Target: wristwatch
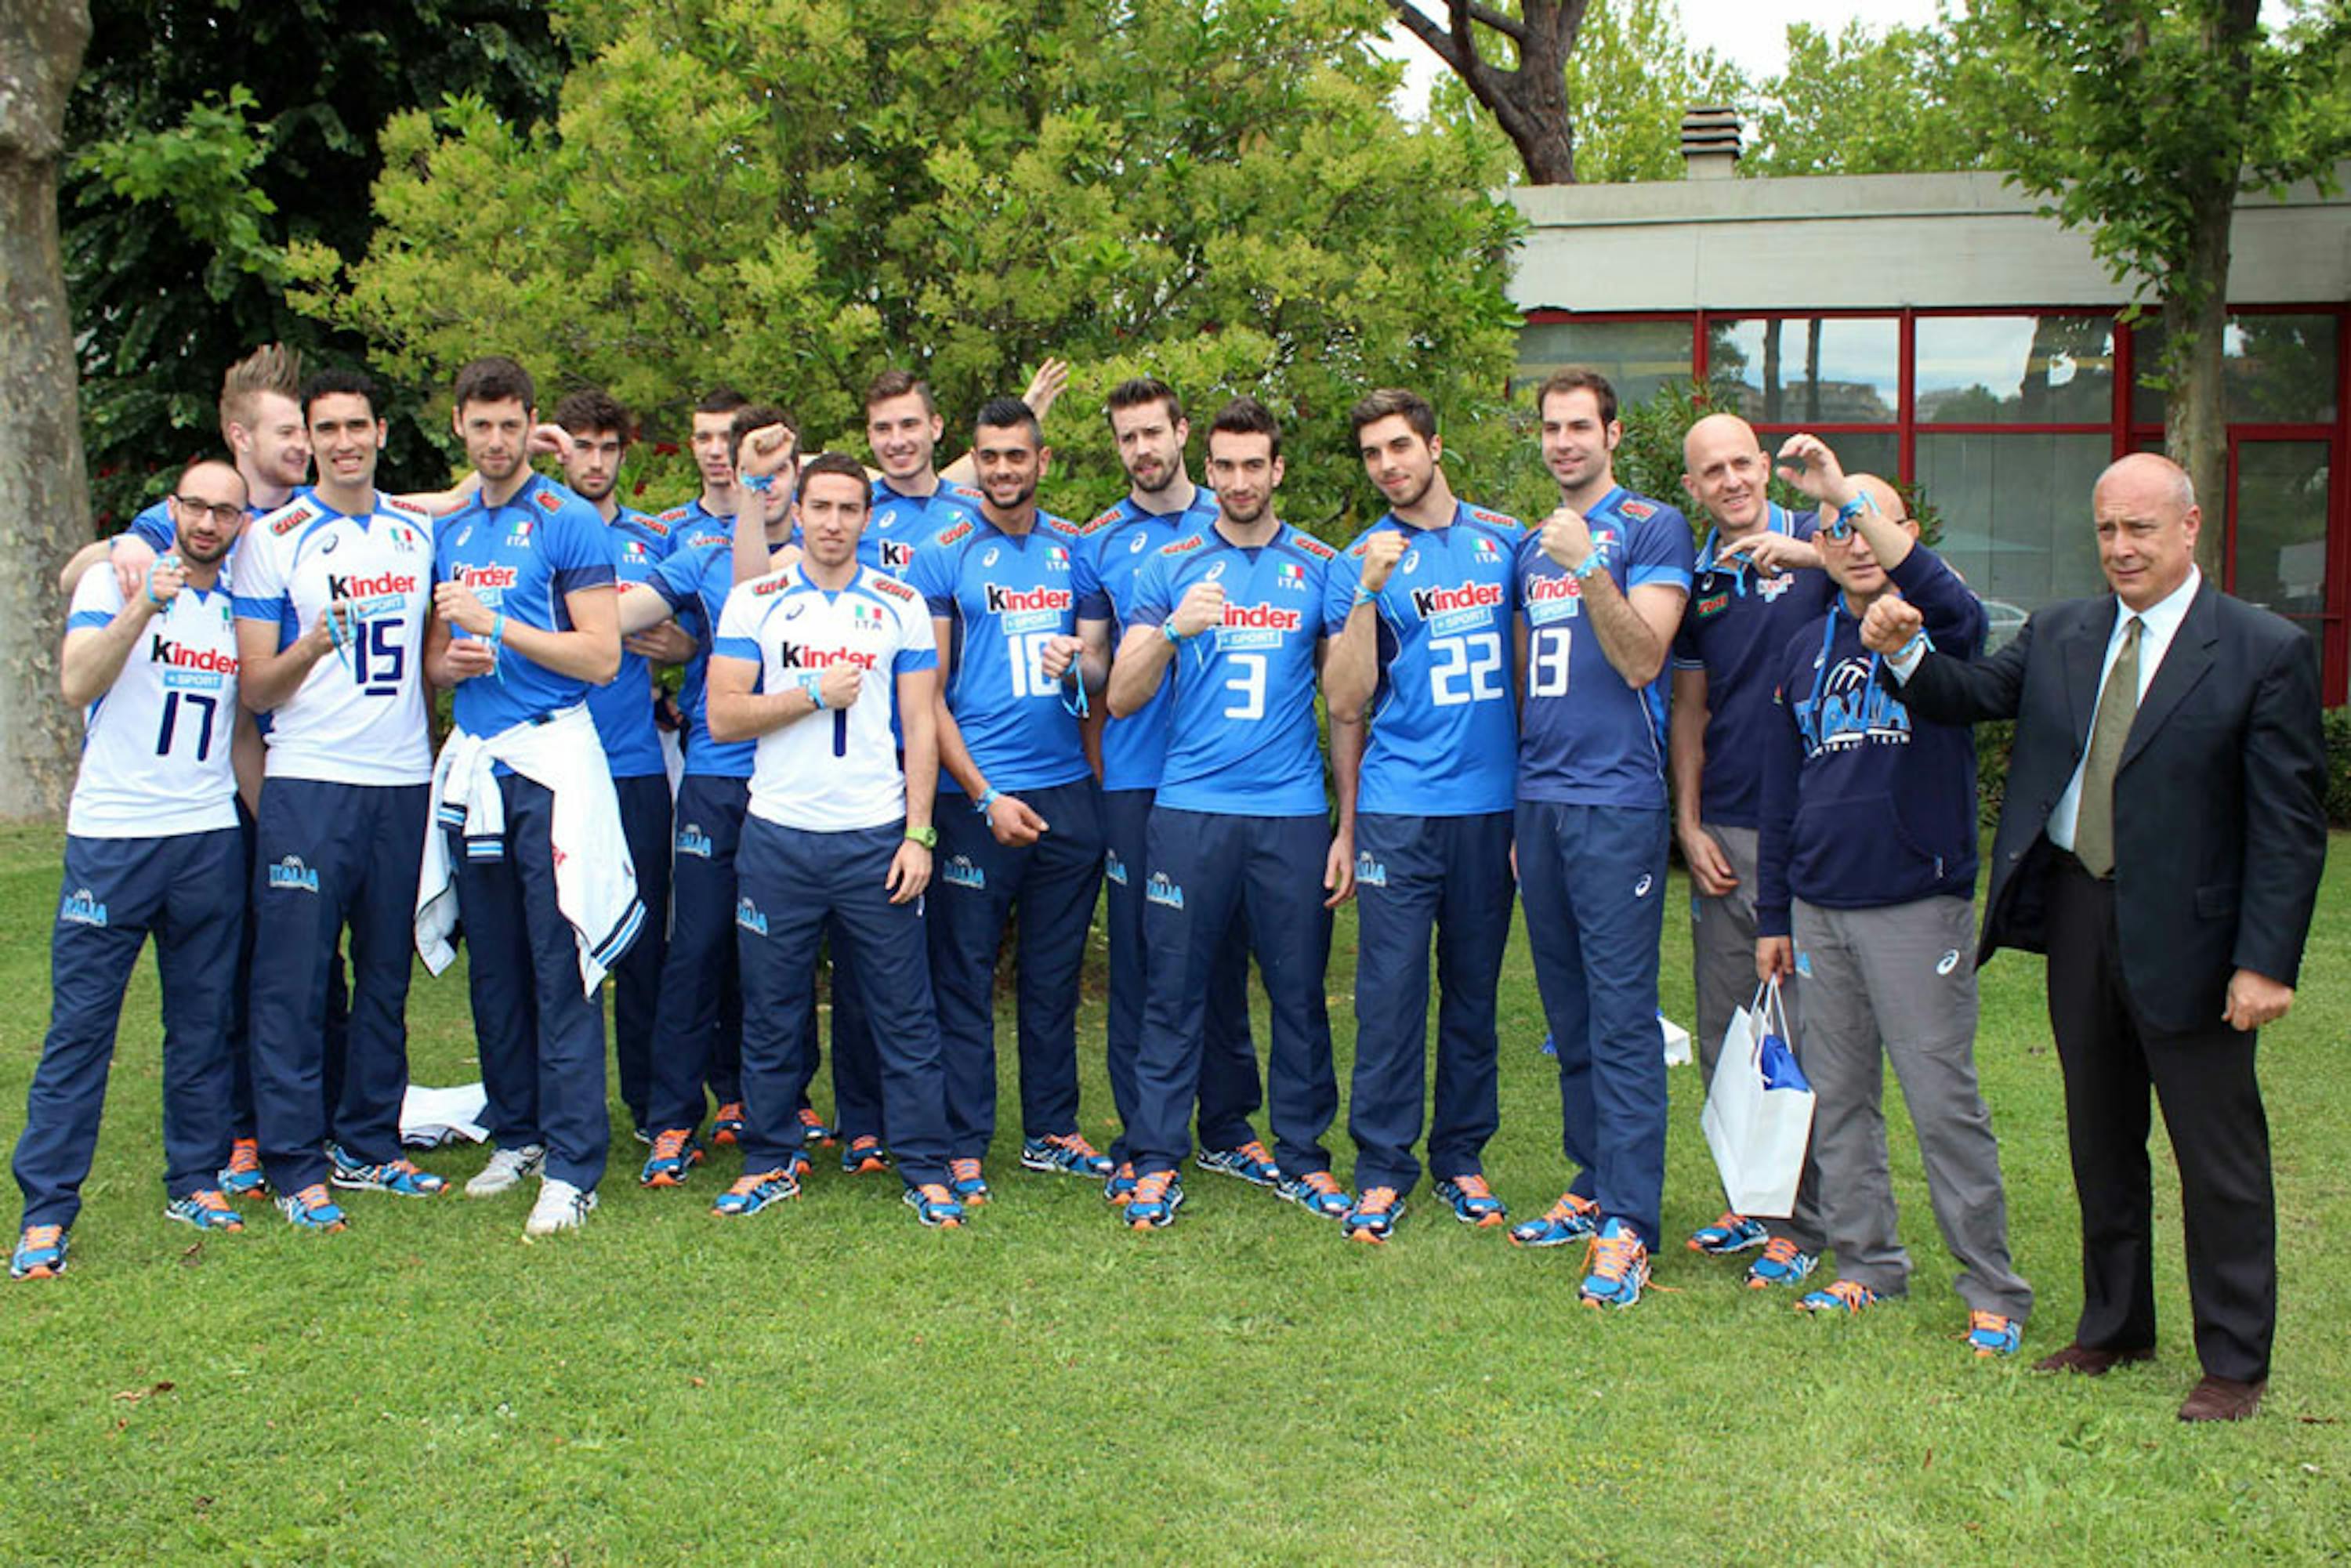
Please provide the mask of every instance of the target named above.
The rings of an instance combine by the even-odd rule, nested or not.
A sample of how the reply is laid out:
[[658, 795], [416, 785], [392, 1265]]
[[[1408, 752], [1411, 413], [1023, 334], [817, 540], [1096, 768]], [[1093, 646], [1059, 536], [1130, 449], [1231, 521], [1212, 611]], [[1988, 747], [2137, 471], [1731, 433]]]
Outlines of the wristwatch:
[[939, 836], [935, 826], [927, 824], [918, 828], [908, 828], [904, 834], [904, 839], [928, 850], [935, 850]]

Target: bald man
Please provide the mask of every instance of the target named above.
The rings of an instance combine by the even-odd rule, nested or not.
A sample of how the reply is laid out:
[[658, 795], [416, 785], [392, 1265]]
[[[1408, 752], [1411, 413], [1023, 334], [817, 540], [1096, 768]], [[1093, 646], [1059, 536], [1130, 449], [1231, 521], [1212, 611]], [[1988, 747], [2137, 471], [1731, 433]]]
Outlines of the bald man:
[[1817, 1096], [1812, 1136], [1824, 1239], [1836, 1254], [1838, 1279], [1799, 1298], [1800, 1311], [1850, 1317], [1907, 1292], [1912, 1265], [1899, 1237], [1881, 1103], [1884, 1063], [1893, 1064], [1917, 1134], [1935, 1218], [1959, 1271], [1953, 1287], [1970, 1310], [1966, 1340], [1977, 1356], [2007, 1356], [2018, 1350], [2033, 1296], [2010, 1260], [1998, 1148], [1974, 1071], [1977, 989], [1967, 955], [1978, 854], [1973, 737], [1965, 725], [1918, 722], [1877, 679], [1883, 656], [1862, 645], [1859, 628], [1873, 604], [1896, 598], [1918, 612], [1920, 638], [1961, 663], [1980, 651], [1988, 618], [1979, 600], [1918, 538], [1889, 486], [1848, 476], [1824, 442], [1799, 434], [1782, 446], [1781, 473], [1821, 505], [1823, 561], [1840, 592], [1816, 624], [1801, 629], [1775, 659], [1780, 721], [1767, 746], [1759, 854], [1757, 977], [1804, 973], [1812, 983], [1795, 1051]]
[[[1676, 836], [1692, 876], [1691, 918], [1698, 1055], [1704, 1084], [1710, 1085], [1720, 1045], [1735, 1010], [1753, 998], [1757, 853], [1765, 742], [1778, 716], [1772, 701], [1778, 656], [1800, 627], [1817, 623], [1834, 594], [1814, 544], [1815, 515], [1787, 512], [1767, 497], [1771, 465], [1749, 423], [1735, 415], [1719, 413], [1697, 421], [1685, 438], [1683, 487], [1708, 528], [1673, 649], [1669, 748]], [[1749, 1287], [1793, 1286], [1812, 1271], [1822, 1244], [1812, 1180], [1801, 1184], [1792, 1215], [1774, 1224], [1730, 1210], [1687, 1239], [1690, 1249], [1722, 1258], [1762, 1248], [1747, 1272]], [[1800, 987], [1792, 981], [1781, 988], [1791, 1027], [1801, 1021]]]
[[1864, 627], [1914, 712], [1949, 724], [2012, 717], [2017, 723], [1979, 959], [2003, 946], [2046, 953], [2049, 1014], [2065, 1082], [2068, 1137], [2083, 1228], [2084, 1304], [2073, 1342], [2038, 1367], [2095, 1375], [2156, 1354], [2148, 1092], [2159, 1099], [2179, 1166], [2196, 1350], [2204, 1374], [2179, 1411], [2181, 1420], [2243, 1419], [2256, 1413], [2267, 1381], [2275, 1322], [2275, 1220], [2265, 1119], [2255, 1074], [2256, 1030], [2289, 1009], [2326, 849], [2317, 663], [2310, 639], [2279, 617], [2220, 593], [2194, 566], [2201, 517], [2189, 477], [2165, 458], [2134, 454], [2103, 474], [2091, 497], [2100, 559], [2113, 594], [2043, 606], [2000, 654], [1979, 664], [1910, 648], [1916, 632], [1903, 606], [1872, 606]]

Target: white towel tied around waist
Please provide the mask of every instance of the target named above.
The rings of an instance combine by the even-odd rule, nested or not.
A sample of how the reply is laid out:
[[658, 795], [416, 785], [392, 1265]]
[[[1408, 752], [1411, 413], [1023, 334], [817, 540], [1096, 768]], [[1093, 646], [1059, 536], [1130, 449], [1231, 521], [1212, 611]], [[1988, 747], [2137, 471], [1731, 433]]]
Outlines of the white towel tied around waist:
[[504, 802], [494, 768], [498, 763], [551, 791], [550, 829], [558, 905], [575, 936], [584, 992], [590, 996], [639, 934], [645, 915], [604, 752], [585, 705], [575, 705], [485, 738], [453, 728], [434, 764], [414, 915], [414, 943], [430, 973], [438, 976], [455, 957], [452, 941], [460, 915], [457, 884], [446, 830], [459, 831], [468, 860], [498, 861], [506, 854]]

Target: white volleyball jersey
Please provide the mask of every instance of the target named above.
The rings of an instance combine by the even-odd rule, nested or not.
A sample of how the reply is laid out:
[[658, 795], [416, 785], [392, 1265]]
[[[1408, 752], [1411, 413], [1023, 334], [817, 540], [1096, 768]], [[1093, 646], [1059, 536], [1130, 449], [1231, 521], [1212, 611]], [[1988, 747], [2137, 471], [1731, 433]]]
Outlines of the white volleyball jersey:
[[278, 648], [287, 647], [314, 625], [330, 601], [350, 600], [360, 620], [350, 638], [315, 664], [293, 695], [272, 712], [267, 735], [267, 775], [360, 785], [421, 784], [429, 780], [432, 765], [421, 661], [432, 592], [432, 521], [426, 514], [378, 492], [371, 513], [356, 517], [335, 512], [305, 487], [285, 507], [250, 524], [238, 553], [235, 609], [239, 622], [264, 622], [277, 628]]
[[758, 737], [748, 812], [778, 825], [816, 831], [843, 831], [890, 826], [904, 817], [904, 776], [892, 727], [899, 673], [936, 668], [936, 641], [921, 596], [904, 583], [862, 567], [847, 587], [835, 592], [820, 589], [796, 566], [735, 587], [725, 602], [712, 656], [752, 661], [759, 664], [758, 690], [772, 694], [811, 685], [834, 664], [852, 663], [863, 672], [859, 698], [849, 707], [812, 713]]
[[[236, 827], [231, 743], [236, 716], [238, 657], [231, 596], [225, 576], [212, 591], [185, 588], [147, 622], [111, 687], [88, 706], [81, 764], [68, 809], [68, 835], [101, 839], [152, 838]], [[101, 560], [85, 572], [71, 602], [68, 632], [110, 625], [125, 605], [111, 566]]]

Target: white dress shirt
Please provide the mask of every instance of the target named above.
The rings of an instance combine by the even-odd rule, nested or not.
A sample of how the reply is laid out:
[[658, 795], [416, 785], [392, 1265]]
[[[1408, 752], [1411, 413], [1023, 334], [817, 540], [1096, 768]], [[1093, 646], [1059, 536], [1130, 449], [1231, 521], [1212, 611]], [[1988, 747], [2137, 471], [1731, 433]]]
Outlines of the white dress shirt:
[[[2134, 612], [2117, 600], [2116, 619], [2101, 664], [2097, 688], [2102, 698], [2108, 674], [2121, 653], [2126, 629], [2135, 612], [2142, 622], [2138, 651], [2137, 697], [2141, 704], [2201, 583], [2200, 570], [2192, 566], [2185, 580], [2170, 593], [2143, 612]], [[2073, 852], [2083, 771], [2088, 758], [2086, 743], [2083, 757], [2051, 812], [2045, 831], [2052, 843], [2058, 849]], [[2094, 708], [2090, 734], [2095, 733], [2095, 713]]]

